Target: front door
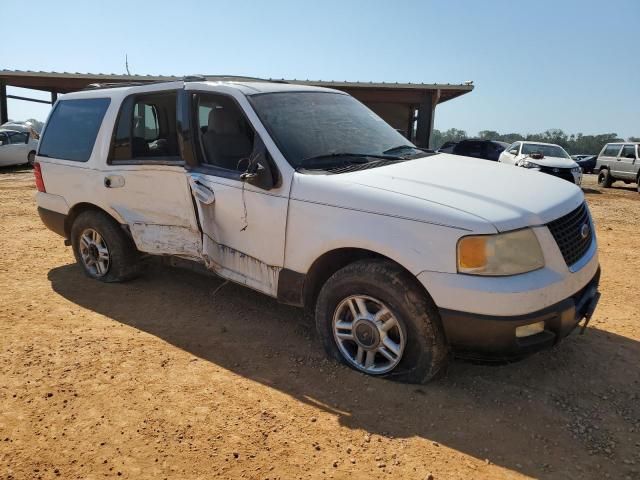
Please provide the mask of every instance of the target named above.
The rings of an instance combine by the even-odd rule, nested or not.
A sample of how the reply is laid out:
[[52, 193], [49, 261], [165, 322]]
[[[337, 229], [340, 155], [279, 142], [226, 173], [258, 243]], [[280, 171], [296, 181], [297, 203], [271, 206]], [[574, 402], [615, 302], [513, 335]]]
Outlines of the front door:
[[277, 294], [278, 275], [284, 264], [285, 233], [288, 203], [288, 190], [280, 186], [265, 190], [246, 182], [243, 178], [249, 164], [249, 158], [259, 150], [264, 151], [264, 145], [258, 133], [243, 111], [236, 99], [225, 94], [188, 92], [192, 111], [191, 120], [196, 125], [192, 130], [195, 134], [194, 144], [200, 165], [187, 173], [197, 207], [203, 235], [203, 257], [207, 266], [221, 276], [273, 296]]
[[180, 155], [177, 137], [176, 90], [167, 90], [165, 85], [163, 90], [135, 95], [126, 98], [121, 106], [107, 168], [99, 173], [97, 192], [101, 192], [103, 199], [128, 225], [137, 248], [141, 251], [161, 255], [176, 255], [200, 261], [202, 250], [202, 239], [183, 162]]

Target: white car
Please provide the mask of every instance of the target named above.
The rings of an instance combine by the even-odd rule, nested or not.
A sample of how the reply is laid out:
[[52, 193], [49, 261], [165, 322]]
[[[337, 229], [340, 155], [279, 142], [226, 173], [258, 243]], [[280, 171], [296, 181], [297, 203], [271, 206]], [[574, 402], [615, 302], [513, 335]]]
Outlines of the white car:
[[0, 128], [0, 167], [27, 164], [33, 164], [38, 145], [38, 140], [34, 139], [28, 132], [5, 128]]
[[141, 253], [172, 257], [172, 263], [194, 262], [223, 277], [314, 313], [319, 336], [331, 356], [364, 373], [411, 382], [425, 382], [443, 371], [451, 352], [472, 357], [517, 358], [557, 343], [593, 312], [598, 300], [599, 266], [595, 233], [583, 192], [574, 185], [530, 172], [456, 155], [428, 153], [417, 148], [361, 103], [341, 91], [279, 83], [186, 81], [90, 90], [65, 95], [56, 102], [43, 133], [35, 167], [38, 211], [45, 225], [65, 238], [86, 276], [105, 282], [124, 281], [139, 273]]
[[571, 182], [577, 185], [581, 185], [582, 179], [582, 171], [578, 164], [574, 161], [564, 149], [558, 145], [546, 143], [527, 141], [517, 141], [505, 149], [501, 154], [499, 158], [499, 162], [518, 166], [548, 174]]

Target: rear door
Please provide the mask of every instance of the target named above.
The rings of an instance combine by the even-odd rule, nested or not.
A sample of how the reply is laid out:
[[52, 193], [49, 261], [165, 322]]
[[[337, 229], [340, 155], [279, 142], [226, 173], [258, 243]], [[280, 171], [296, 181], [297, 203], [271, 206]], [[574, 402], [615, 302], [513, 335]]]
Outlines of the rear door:
[[[208, 267], [223, 277], [276, 297], [278, 276], [284, 264], [285, 235], [288, 204], [288, 184], [279, 181], [276, 167], [265, 148], [261, 135], [267, 135], [244, 96], [239, 94], [206, 91], [186, 90], [187, 101], [190, 105], [195, 163], [188, 175], [197, 206], [199, 219], [203, 234], [203, 257]], [[265, 154], [264, 160], [270, 164], [273, 185], [262, 188], [247, 182], [246, 175], [250, 160], [260, 154]]]
[[634, 172], [636, 161], [636, 146], [632, 144], [628, 145], [624, 145], [621, 150], [618, 156], [618, 163], [621, 177], [626, 179], [635, 180], [635, 176]]
[[128, 224], [133, 238], [139, 250], [154, 254], [168, 254], [201, 260], [202, 241], [194, 206], [178, 142], [177, 129], [177, 88], [130, 95], [123, 101], [118, 116], [109, 153], [108, 163], [99, 180], [101, 184], [95, 187], [103, 192], [105, 202]]

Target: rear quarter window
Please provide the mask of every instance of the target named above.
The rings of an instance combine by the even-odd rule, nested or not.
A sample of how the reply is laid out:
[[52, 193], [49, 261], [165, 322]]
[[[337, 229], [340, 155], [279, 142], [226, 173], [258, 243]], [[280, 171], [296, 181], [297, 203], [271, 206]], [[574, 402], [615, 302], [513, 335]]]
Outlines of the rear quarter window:
[[62, 100], [58, 102], [47, 123], [43, 137], [40, 142], [38, 154], [45, 157], [82, 162], [86, 162], [90, 158], [97, 135], [110, 102], [110, 98], [93, 98], [85, 99]]

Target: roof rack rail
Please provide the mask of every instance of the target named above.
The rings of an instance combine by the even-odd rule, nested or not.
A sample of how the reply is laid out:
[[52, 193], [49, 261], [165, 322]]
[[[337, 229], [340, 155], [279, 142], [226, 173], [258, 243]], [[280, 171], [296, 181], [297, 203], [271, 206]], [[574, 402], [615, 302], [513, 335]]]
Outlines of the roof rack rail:
[[175, 81], [179, 81], [182, 79], [178, 79], [174, 80], [165, 80], [142, 82], [121, 82], [99, 83], [93, 83], [86, 86], [81, 90], [89, 90], [104, 89], [124, 87], [129, 87], [147, 85], [166, 83], [170, 83]]
[[92, 83], [83, 88], [83, 90], [91, 90], [138, 86], [177, 82], [220, 81], [254, 81], [274, 83], [290, 83], [285, 80], [275, 79], [267, 79], [255, 77], [232, 75], [188, 75], [181, 78], [177, 77], [173, 79], [146, 81], [109, 82], [99, 83]]

